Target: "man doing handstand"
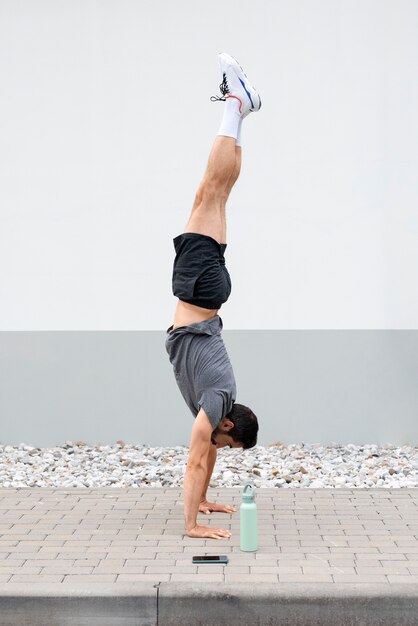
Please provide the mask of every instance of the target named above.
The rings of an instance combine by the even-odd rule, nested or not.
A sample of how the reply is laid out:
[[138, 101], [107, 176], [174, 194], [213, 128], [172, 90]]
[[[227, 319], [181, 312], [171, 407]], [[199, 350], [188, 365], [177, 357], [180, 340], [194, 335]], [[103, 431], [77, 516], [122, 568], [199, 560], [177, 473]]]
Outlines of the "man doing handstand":
[[241, 121], [251, 112], [259, 111], [261, 104], [260, 97], [235, 59], [223, 52], [219, 57], [222, 80], [220, 87], [222, 97], [213, 96], [210, 100], [225, 101], [222, 123], [210, 153], [206, 171], [197, 191], [191, 214], [184, 233], [174, 238], [175, 256], [172, 281], [173, 293], [178, 299], [173, 326], [168, 327], [165, 344], [178, 386], [195, 419], [191, 434], [189, 454], [184, 481], [184, 510], [186, 534], [190, 537], [219, 539], [232, 536], [229, 530], [197, 525], [197, 512], [219, 511], [231, 513], [236, 510], [230, 505], [211, 503], [206, 500], [206, 493], [216, 460], [217, 448], [226, 446], [247, 449], [257, 445], [258, 421], [251, 409], [236, 402], [236, 387], [232, 367], [221, 334], [223, 324], [217, 310], [227, 301], [231, 291], [231, 280], [225, 264], [226, 236], [225, 206], [231, 190], [239, 175], [241, 164]]

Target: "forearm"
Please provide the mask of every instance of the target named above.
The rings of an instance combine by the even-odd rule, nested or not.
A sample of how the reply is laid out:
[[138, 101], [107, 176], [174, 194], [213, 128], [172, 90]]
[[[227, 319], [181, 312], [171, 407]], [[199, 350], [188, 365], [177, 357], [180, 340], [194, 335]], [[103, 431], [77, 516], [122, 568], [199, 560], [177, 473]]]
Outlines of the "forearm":
[[209, 450], [207, 464], [207, 473], [204, 487], [201, 496], [201, 501], [206, 500], [206, 494], [214, 468], [217, 456], [217, 447], [212, 444]]
[[186, 532], [190, 530], [196, 526], [197, 516], [201, 499], [202, 490], [203, 490], [207, 473], [207, 469], [204, 464], [200, 465], [191, 465], [187, 464], [184, 480], [184, 515]]

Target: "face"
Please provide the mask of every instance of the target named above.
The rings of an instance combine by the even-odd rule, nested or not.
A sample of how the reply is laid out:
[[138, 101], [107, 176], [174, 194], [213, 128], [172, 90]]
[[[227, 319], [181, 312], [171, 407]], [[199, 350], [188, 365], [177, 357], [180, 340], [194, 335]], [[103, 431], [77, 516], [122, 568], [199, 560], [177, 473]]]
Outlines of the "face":
[[220, 424], [212, 433], [211, 440], [212, 444], [216, 445], [216, 448], [222, 448], [227, 446], [231, 448], [243, 448], [243, 444], [239, 442], [234, 441], [232, 437], [229, 432], [234, 426], [233, 422], [225, 418], [226, 419], [221, 420]]

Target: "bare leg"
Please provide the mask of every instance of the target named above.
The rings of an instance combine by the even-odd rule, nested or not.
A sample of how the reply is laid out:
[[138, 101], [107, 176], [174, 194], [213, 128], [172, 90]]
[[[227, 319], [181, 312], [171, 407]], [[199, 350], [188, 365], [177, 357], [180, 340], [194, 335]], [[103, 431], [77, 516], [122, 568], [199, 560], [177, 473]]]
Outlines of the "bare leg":
[[231, 175], [227, 185], [225, 191], [224, 199], [221, 206], [222, 230], [222, 236], [221, 243], [226, 243], [226, 218], [225, 207], [227, 200], [234, 185], [239, 176], [241, 167], [241, 147], [236, 147], [235, 150], [236, 156], [235, 167]]
[[207, 168], [202, 181], [198, 188], [190, 217], [184, 232], [193, 232], [207, 235], [212, 237], [219, 243], [226, 243], [226, 229], [225, 206], [231, 190], [239, 175], [241, 163], [241, 148], [237, 148], [235, 138], [222, 136], [217, 136], [213, 145], [209, 158]]

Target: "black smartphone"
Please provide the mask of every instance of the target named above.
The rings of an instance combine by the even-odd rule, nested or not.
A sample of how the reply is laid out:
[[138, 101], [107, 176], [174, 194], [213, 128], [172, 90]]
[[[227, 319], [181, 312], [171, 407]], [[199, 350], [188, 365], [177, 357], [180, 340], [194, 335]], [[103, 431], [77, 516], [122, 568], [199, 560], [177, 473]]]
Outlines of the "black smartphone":
[[201, 556], [193, 556], [192, 561], [194, 563], [199, 564], [210, 563], [227, 564], [229, 561], [227, 555], [203, 555]]

